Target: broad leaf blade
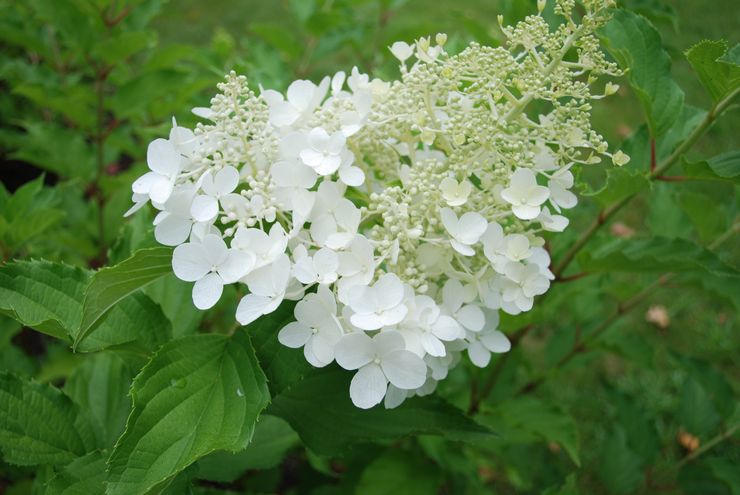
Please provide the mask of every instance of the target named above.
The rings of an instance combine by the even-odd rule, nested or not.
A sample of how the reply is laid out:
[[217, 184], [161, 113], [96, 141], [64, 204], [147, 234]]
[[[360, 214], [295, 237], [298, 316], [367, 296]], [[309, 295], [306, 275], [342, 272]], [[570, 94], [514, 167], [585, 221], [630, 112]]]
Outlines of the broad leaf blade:
[[53, 386], [26, 381], [2, 371], [0, 375], [0, 447], [5, 461], [13, 464], [26, 465], [55, 464], [66, 463], [93, 450], [96, 446], [95, 437], [92, 428], [87, 419], [67, 396]]
[[702, 84], [714, 101], [718, 102], [740, 86], [740, 65], [729, 60], [723, 58], [727, 53], [727, 41], [717, 41], [703, 40], [686, 51], [686, 57], [701, 81]]
[[320, 454], [332, 455], [341, 452], [354, 443], [394, 439], [417, 433], [441, 435], [453, 440], [472, 441], [491, 437], [491, 431], [468, 418], [459, 410], [438, 398], [430, 396], [412, 398], [397, 408], [388, 410], [380, 406], [367, 410], [360, 409], [353, 405], [349, 397], [349, 384], [353, 373], [333, 367], [316, 371], [276, 397], [268, 409], [268, 413], [276, 415], [288, 421], [308, 447]]
[[88, 286], [85, 291], [82, 320], [74, 341], [75, 347], [88, 336], [95, 326], [108, 311], [119, 302], [146, 285], [171, 272], [171, 248], [158, 247], [139, 250], [130, 257], [117, 265], [101, 269], [93, 275]]
[[635, 13], [621, 9], [615, 9], [611, 21], [598, 31], [605, 47], [618, 62], [622, 68], [627, 70], [630, 83], [637, 95], [644, 109], [652, 137], [657, 137], [667, 131], [680, 115], [684, 99], [684, 93], [670, 76], [671, 64], [670, 57], [663, 47], [660, 35], [647, 19]]
[[126, 430], [117, 443], [109, 460], [110, 475], [107, 493], [111, 495], [143, 493], [169, 479], [203, 456], [215, 450], [237, 451], [245, 448], [252, 435], [256, 419], [269, 400], [265, 377], [260, 369], [248, 338], [242, 331], [232, 336], [201, 334], [173, 341], [162, 347], [136, 378], [131, 391], [134, 407], [128, 420]]

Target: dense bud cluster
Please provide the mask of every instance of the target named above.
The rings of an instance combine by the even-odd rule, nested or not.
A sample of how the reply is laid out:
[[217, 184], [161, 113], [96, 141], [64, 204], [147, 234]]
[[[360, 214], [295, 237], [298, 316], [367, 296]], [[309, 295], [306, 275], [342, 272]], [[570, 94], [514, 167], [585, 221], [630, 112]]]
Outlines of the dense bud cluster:
[[[605, 140], [590, 127], [591, 101], [616, 91], [613, 84], [592, 95], [598, 76], [619, 74], [600, 52], [594, 30], [606, 20], [607, 1], [588, 0], [579, 24], [570, 17], [574, 2], [559, 0], [555, 8], [565, 19], [553, 32], [539, 14], [503, 31], [509, 42], [497, 49], [473, 43], [456, 56], [445, 52], [446, 35], [393, 44], [389, 49], [401, 61], [399, 81], [373, 79], [354, 68], [348, 76], [342, 71], [319, 82], [295, 80], [284, 94], [271, 90], [251, 91], [245, 77], [230, 73], [209, 106], [193, 112], [211, 122], [190, 130], [174, 125], [169, 137], [150, 143], [147, 156], [150, 171], [133, 184], [134, 211], [150, 200], [159, 211], [154, 221], [157, 241], [174, 247], [173, 270], [180, 279], [193, 283], [193, 302], [200, 309], [210, 308], [221, 298], [224, 284], [241, 284], [247, 293], [238, 304], [236, 319], [244, 326], [275, 310], [284, 299], [298, 300], [294, 320], [279, 331], [278, 338], [287, 347], [302, 348], [307, 360], [318, 368], [334, 362], [355, 373], [349, 393], [357, 407], [369, 408], [383, 401], [392, 408], [409, 396], [429, 394], [465, 353], [475, 366], [487, 366], [493, 353], [508, 352], [511, 343], [497, 328], [499, 310], [513, 315], [532, 309], [534, 298], [548, 291], [553, 276], [541, 232], [561, 232], [569, 224], [562, 211], [575, 206], [573, 165], [597, 163], [609, 154]], [[627, 158], [621, 151], [613, 156], [621, 165]]]

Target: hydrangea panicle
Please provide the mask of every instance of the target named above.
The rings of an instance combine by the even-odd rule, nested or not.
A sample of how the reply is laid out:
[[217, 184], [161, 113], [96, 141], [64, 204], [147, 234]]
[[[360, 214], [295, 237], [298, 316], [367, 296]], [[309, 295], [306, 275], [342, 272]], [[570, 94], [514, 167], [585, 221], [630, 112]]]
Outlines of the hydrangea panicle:
[[292, 81], [285, 94], [260, 87], [258, 94], [249, 88], [245, 77], [229, 73], [209, 107], [193, 110], [207, 121], [190, 130], [174, 125], [169, 138], [152, 141], [146, 156], [150, 170], [133, 184], [134, 211], [150, 200], [157, 211], [154, 236], [163, 244], [174, 246], [173, 267], [176, 277], [193, 283], [193, 303], [202, 310], [217, 304], [225, 284], [239, 284], [247, 290], [237, 307], [236, 318], [244, 326], [277, 309], [284, 299], [296, 299], [295, 320], [276, 332], [280, 343], [302, 349], [308, 363], [318, 368], [334, 363], [355, 373], [348, 393], [357, 407], [394, 407], [413, 395], [427, 395], [465, 355], [476, 366], [487, 366], [493, 354], [507, 352], [512, 344], [498, 328], [499, 311], [515, 315], [530, 310], [554, 279], [542, 232], [562, 232], [569, 223], [562, 211], [575, 207], [573, 166], [598, 163], [604, 155], [620, 166], [630, 159], [621, 152], [609, 153], [606, 141], [590, 127], [591, 101], [615, 92], [613, 83], [592, 95], [593, 84], [601, 77], [619, 75], [618, 68], [601, 53], [594, 31], [606, 21], [611, 0], [584, 0], [584, 13], [575, 20], [572, 0], [555, 0], [555, 10], [565, 21], [552, 31], [539, 13], [503, 30], [508, 42], [496, 49], [473, 43], [456, 55], [445, 52], [446, 35], [394, 43], [389, 50], [401, 63], [398, 81], [376, 80], [354, 68], [314, 82], [303, 80]]

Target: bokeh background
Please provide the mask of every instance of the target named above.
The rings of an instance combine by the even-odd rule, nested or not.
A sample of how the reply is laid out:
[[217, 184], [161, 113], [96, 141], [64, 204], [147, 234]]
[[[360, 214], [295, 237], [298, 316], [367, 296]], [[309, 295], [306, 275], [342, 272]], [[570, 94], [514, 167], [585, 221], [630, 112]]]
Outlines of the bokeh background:
[[[130, 206], [130, 184], [143, 170], [147, 142], [167, 133], [173, 115], [181, 125], [194, 126], [193, 106], [205, 106], [225, 73], [232, 69], [248, 76], [251, 85], [283, 89], [295, 78], [315, 79], [357, 65], [362, 71], [391, 80], [398, 71], [387, 47], [393, 42], [443, 32], [449, 34], [448, 51], [455, 52], [470, 41], [496, 45], [502, 41], [497, 14], [508, 24], [536, 11], [536, 2], [527, 0], [286, 0], [282, 1], [196, 0], [0, 0], [0, 253], [2, 259], [42, 257], [93, 268], [121, 260], [136, 247], [151, 244], [151, 214], [143, 212], [126, 222], [121, 215]], [[457, 444], [431, 437], [409, 438], [392, 445], [364, 446], [340, 457], [321, 457], [303, 447], [287, 425], [280, 425], [274, 438], [261, 439], [264, 455], [276, 457], [267, 468], [250, 457], [217, 481], [195, 480], [192, 486], [201, 493], [543, 493], [623, 494], [640, 493], [740, 494], [738, 427], [738, 284], [691, 275], [659, 288], [606, 332], [596, 347], [564, 361], [579, 337], [605, 320], [621, 299], [655, 280], [656, 275], [639, 273], [595, 275], [554, 287], [544, 306], [527, 316], [504, 319], [503, 328], [511, 333], [531, 323], [534, 327], [497, 369], [491, 392], [475, 418], [501, 435], [487, 444]], [[656, 182], [651, 192], [636, 199], [597, 237], [595, 246], [616, 237], [667, 236], [708, 244], [728, 229], [738, 213], [737, 186], [700, 182], [682, 183]], [[740, 9], [735, 2], [629, 0], [619, 4], [643, 14], [657, 27], [673, 60], [673, 75], [686, 93], [687, 115], [711, 103], [682, 53], [701, 39], [727, 39], [732, 47], [740, 37]], [[64, 346], [3, 318], [0, 322], [0, 366], [61, 386], [81, 361]], [[633, 166], [648, 166], [641, 109], [625, 80], [618, 94], [594, 106], [595, 129], [633, 153]], [[737, 147], [737, 111], [711, 129], [691, 153], [701, 159]], [[491, 370], [462, 369], [439, 392], [464, 408], [471, 389], [485, 382]], [[0, 493], [40, 493], [34, 470], [0, 463]], [[231, 311], [200, 314], [185, 306], [178, 314], [183, 330], [220, 331]], [[587, 197], [571, 215], [571, 227], [554, 248], [562, 251], [593, 218], [600, 205]], [[585, 192], [605, 182], [599, 165], [583, 173]], [[740, 249], [736, 237], [721, 254], [726, 263], [738, 264]], [[534, 377], [544, 377], [542, 386], [521, 395], [515, 392]], [[204, 472], [218, 470], [219, 460], [204, 464]]]

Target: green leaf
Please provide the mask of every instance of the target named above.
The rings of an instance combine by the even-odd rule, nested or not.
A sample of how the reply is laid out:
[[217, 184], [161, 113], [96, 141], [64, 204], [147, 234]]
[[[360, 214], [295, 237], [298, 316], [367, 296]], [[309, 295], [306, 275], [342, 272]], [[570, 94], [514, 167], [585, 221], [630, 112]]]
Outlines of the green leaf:
[[172, 324], [173, 338], [178, 338], [194, 334], [197, 330], [206, 313], [197, 309], [193, 304], [191, 295], [192, 285], [176, 278], [175, 274], [168, 274], [143, 288], [144, 293], [160, 306], [162, 311]]
[[634, 452], [630, 450], [624, 430], [617, 426], [602, 448], [599, 457], [600, 461], [599, 474], [609, 494], [624, 495], [634, 493], [636, 488], [643, 478], [641, 465]]
[[621, 9], [615, 9], [612, 19], [598, 31], [603, 44], [609, 52], [628, 73], [630, 84], [641, 102], [652, 137], [658, 137], [667, 131], [680, 115], [684, 99], [684, 93], [670, 76], [671, 64], [670, 57], [663, 47], [660, 35], [647, 19], [635, 13]]
[[96, 45], [93, 54], [108, 64], [113, 65], [120, 63], [126, 59], [139, 52], [154, 45], [156, 38], [153, 32], [138, 32], [124, 31], [108, 38]]
[[356, 495], [382, 495], [392, 493], [397, 493], [407, 495], [424, 495], [438, 493], [440, 489], [441, 479], [439, 468], [419, 454], [390, 449], [387, 453], [377, 458], [366, 467], [361, 476], [355, 491]]
[[243, 332], [238, 332], [233, 336], [201, 334], [172, 341], [161, 348], [135, 379], [131, 391], [134, 406], [124, 433], [118, 441], [108, 462], [110, 475], [107, 493], [111, 495], [143, 493], [169, 479], [203, 456], [215, 450], [237, 451], [245, 448], [252, 435], [256, 419], [269, 400], [265, 377], [259, 367], [249, 340]]
[[728, 228], [728, 216], [723, 205], [707, 194], [690, 191], [683, 191], [679, 197], [679, 204], [689, 217], [702, 242], [706, 243], [720, 236]]
[[380, 406], [365, 411], [353, 405], [349, 397], [349, 384], [353, 373], [332, 366], [313, 372], [297, 383], [274, 398], [267, 412], [283, 418], [293, 427], [307, 446], [320, 454], [333, 455], [356, 443], [393, 439], [419, 433], [442, 435], [452, 440], [471, 441], [491, 438], [491, 431], [473, 421], [456, 408], [434, 396], [414, 397], [395, 409], [387, 410]]
[[220, 451], [207, 455], [198, 461], [198, 478], [221, 482], [232, 482], [247, 470], [266, 469], [279, 465], [288, 451], [299, 443], [299, 438], [287, 422], [280, 418], [268, 415], [262, 415], [256, 425], [254, 435], [246, 449], [235, 453]]
[[287, 388], [293, 385], [302, 379], [304, 375], [314, 369], [306, 360], [300, 349], [292, 349], [281, 344], [277, 339], [277, 335], [281, 328], [290, 322], [295, 320], [293, 314], [295, 303], [285, 301], [275, 312], [261, 317], [246, 327], [246, 332], [250, 337], [261, 366], [267, 376], [269, 386], [273, 396], [277, 395]]
[[67, 331], [77, 325], [81, 308], [82, 290], [87, 276], [84, 270], [70, 266], [43, 261], [17, 261], [0, 267], [0, 311], [27, 326], [52, 336], [62, 339], [67, 339]]
[[706, 438], [715, 431], [721, 419], [709, 395], [701, 384], [693, 378], [690, 378], [685, 381], [680, 398], [680, 403], [677, 413], [677, 420], [683, 429], [696, 436]]
[[46, 486], [45, 495], [105, 495], [106, 467], [105, 458], [102, 453], [96, 451], [76, 459], [55, 474]]
[[576, 466], [580, 466], [580, 436], [574, 419], [569, 415], [534, 398], [521, 398], [506, 400], [491, 410], [485, 410], [490, 415], [486, 419], [487, 423], [495, 424], [500, 428], [507, 428], [501, 432], [502, 438], [519, 443], [529, 443], [533, 441], [544, 441], [557, 443], [568, 455]]
[[21, 465], [56, 464], [69, 462], [95, 449], [95, 435], [87, 419], [66, 395], [51, 385], [41, 384], [24, 380], [5, 372], [0, 372], [0, 449], [6, 462]]
[[65, 384], [64, 391], [78, 405], [90, 414], [92, 423], [106, 447], [112, 447], [119, 435], [123, 432], [127, 418], [131, 408], [131, 400], [128, 393], [133, 377], [133, 373], [128, 364], [119, 356], [111, 352], [102, 352], [91, 356], [75, 369]]
[[[67, 340], [69, 335], [74, 337], [81, 324], [83, 292], [88, 279], [88, 272], [80, 268], [46, 261], [16, 261], [0, 267], [0, 312], [13, 318], [25, 325], [52, 336]], [[143, 294], [133, 294], [114, 307], [92, 331], [77, 349], [84, 352], [100, 350], [107, 347], [125, 345], [138, 350], [147, 351], [169, 339], [170, 331], [169, 323], [157, 306]]]
[[696, 162], [688, 162], [684, 157], [682, 165], [685, 175], [692, 178], [713, 180], [724, 181], [736, 184], [740, 184], [740, 150], [733, 150], [718, 155], [708, 160]]
[[702, 84], [716, 103], [740, 87], [740, 67], [737, 60], [723, 58], [727, 54], [727, 42], [723, 40], [717, 41], [703, 40], [686, 51], [685, 55], [700, 79]]
[[740, 277], [740, 271], [724, 263], [715, 254], [703, 247], [688, 240], [679, 238], [673, 239], [662, 237], [655, 237], [648, 239], [621, 239], [610, 242], [594, 250], [582, 253], [579, 259], [582, 267], [588, 271], [605, 272], [681, 272], [702, 271], [715, 275], [733, 277]]
[[609, 168], [607, 171], [607, 178], [606, 182], [602, 188], [596, 191], [588, 193], [584, 193], [585, 196], [592, 196], [603, 206], [607, 206], [612, 204], [625, 198], [649, 189], [650, 187], [650, 182], [645, 175], [638, 173], [634, 173], [624, 168]]
[[171, 272], [171, 263], [172, 249], [164, 247], [158, 247], [139, 250], [126, 260], [112, 267], [107, 267], [100, 270], [93, 275], [85, 291], [82, 320], [74, 341], [75, 348], [88, 336], [95, 326], [110, 309], [126, 297], [159, 278]]

